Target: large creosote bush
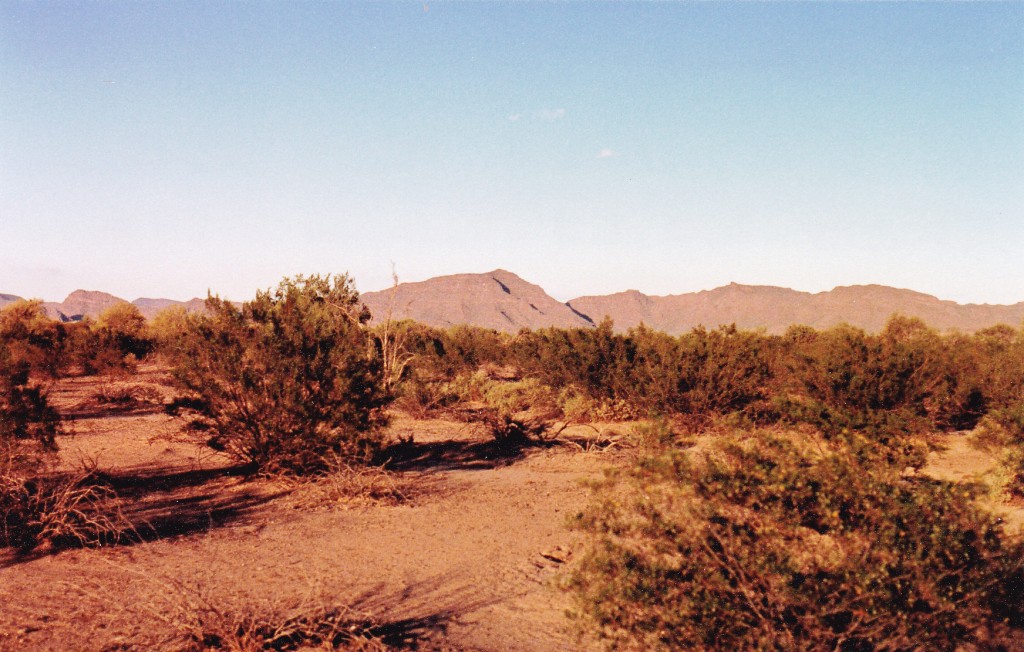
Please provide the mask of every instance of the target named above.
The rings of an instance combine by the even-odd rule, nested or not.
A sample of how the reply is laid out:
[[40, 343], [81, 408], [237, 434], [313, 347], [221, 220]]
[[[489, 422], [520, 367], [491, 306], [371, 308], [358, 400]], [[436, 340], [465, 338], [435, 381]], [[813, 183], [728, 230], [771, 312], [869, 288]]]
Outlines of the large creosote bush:
[[725, 649], [952, 650], [967, 642], [997, 643], [1010, 626], [1021, 626], [1024, 545], [1007, 539], [994, 519], [977, 508], [965, 488], [902, 472], [871, 453], [875, 445], [856, 439], [820, 441], [770, 433], [725, 437], [706, 449], [680, 449], [669, 436], [649, 438], [651, 449], [631, 468], [610, 476], [598, 489], [597, 499], [579, 519], [579, 526], [592, 534], [591, 546], [571, 579], [584, 613], [613, 647], [624, 649]]
[[175, 403], [189, 408], [194, 417], [190, 427], [206, 436], [210, 445], [264, 471], [310, 472], [321, 469], [326, 461], [339, 455], [349, 460], [367, 459], [381, 445], [386, 418], [382, 410], [391, 399], [382, 384], [382, 364], [365, 326], [369, 316], [348, 276], [322, 277], [317, 275], [283, 280], [275, 291], [259, 292], [254, 300], [239, 307], [213, 296], [207, 300], [207, 315], [187, 318], [184, 335], [175, 341], [176, 379], [188, 393]]

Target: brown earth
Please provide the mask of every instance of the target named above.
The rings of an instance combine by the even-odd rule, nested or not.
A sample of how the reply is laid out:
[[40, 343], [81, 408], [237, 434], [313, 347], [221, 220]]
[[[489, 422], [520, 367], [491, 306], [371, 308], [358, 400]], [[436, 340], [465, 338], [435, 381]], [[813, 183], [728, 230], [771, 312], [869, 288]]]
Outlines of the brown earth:
[[[61, 464], [69, 468], [85, 465], [106, 473], [124, 500], [121, 510], [141, 539], [96, 549], [39, 549], [23, 556], [0, 551], [0, 650], [180, 650], [192, 632], [228, 631], [249, 616], [282, 622], [290, 615], [337, 609], [346, 622], [372, 627], [376, 640], [404, 650], [598, 650], [594, 640], [578, 637], [568, 613], [573, 601], [558, 583], [581, 548], [581, 538], [567, 526], [589, 498], [584, 481], [600, 477], [603, 469], [627, 459], [630, 452], [610, 429], [568, 431], [560, 444], [504, 451], [473, 425], [454, 421], [396, 418], [390, 431], [408, 442], [392, 448], [391, 474], [360, 473], [343, 486], [245, 477], [229, 460], [181, 438], [179, 421], [164, 414], [160, 406], [172, 395], [165, 370], [150, 365], [130, 379], [75, 378], [59, 381], [51, 396], [67, 418], [69, 433], [61, 438]], [[968, 434], [940, 435], [941, 451], [933, 454], [926, 473], [956, 481], [985, 481], [997, 468], [995, 455], [977, 449]], [[992, 498], [991, 505], [1006, 519], [1009, 532], [1024, 532], [1024, 506]]]
[[[56, 404], [69, 416], [71, 434], [61, 438], [63, 464], [74, 466], [83, 460], [110, 475], [126, 501], [123, 510], [145, 542], [94, 549], [48, 550], [0, 559], [0, 650], [48, 650], [175, 649], [197, 615], [279, 614], [324, 607], [351, 610], [351, 617], [379, 624], [376, 634], [391, 644], [419, 649], [502, 650], [586, 650], [594, 644], [579, 640], [566, 613], [572, 601], [557, 585], [558, 575], [580, 543], [566, 524], [588, 499], [582, 480], [599, 476], [611, 453], [583, 452], [578, 443], [506, 453], [494, 448], [487, 435], [466, 424], [441, 420], [418, 422], [400, 418], [392, 426], [394, 435], [414, 439], [397, 452], [390, 500], [335, 499], [324, 487], [246, 477], [234, 472], [227, 459], [175, 438], [180, 422], [163, 414], [158, 405], [167, 393], [160, 370], [149, 368], [130, 382], [83, 378], [62, 381], [53, 393]], [[114, 394], [125, 385], [140, 387], [141, 400], [115, 408], [96, 406], [97, 393]]]

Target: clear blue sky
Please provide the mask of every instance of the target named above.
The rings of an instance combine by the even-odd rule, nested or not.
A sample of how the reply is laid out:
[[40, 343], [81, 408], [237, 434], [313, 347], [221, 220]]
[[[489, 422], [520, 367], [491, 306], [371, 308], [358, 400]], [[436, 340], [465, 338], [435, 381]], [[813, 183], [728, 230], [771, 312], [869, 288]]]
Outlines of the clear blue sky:
[[57, 300], [76, 288], [105, 290], [126, 298], [205, 296], [207, 289], [238, 300], [296, 273], [350, 272], [363, 292], [388, 286], [392, 260], [403, 281], [506, 267], [563, 299], [635, 288], [651, 294], [682, 293], [735, 282], [820, 291], [839, 285], [877, 283], [910, 288], [962, 302], [1010, 303], [1024, 300], [1024, 3], [673, 4], [649, 3], [19, 2], [0, 0], [0, 291]]

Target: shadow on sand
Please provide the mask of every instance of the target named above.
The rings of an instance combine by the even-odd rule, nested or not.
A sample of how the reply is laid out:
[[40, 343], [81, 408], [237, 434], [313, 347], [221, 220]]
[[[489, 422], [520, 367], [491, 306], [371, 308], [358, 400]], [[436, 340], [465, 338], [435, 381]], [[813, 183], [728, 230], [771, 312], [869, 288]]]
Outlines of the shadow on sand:
[[399, 591], [385, 591], [381, 586], [367, 591], [353, 600], [350, 606], [352, 612], [367, 614], [367, 618], [361, 622], [353, 623], [364, 635], [377, 640], [391, 649], [435, 649], [428, 643], [445, 637], [451, 624], [468, 614], [497, 603], [498, 599], [484, 595], [479, 587], [459, 582], [452, 574], [444, 574], [412, 584]]
[[526, 438], [511, 438], [503, 440], [492, 439], [487, 441], [447, 441], [420, 443], [404, 441], [389, 447], [382, 452], [378, 463], [388, 470], [397, 471], [415, 471], [484, 470], [510, 465], [524, 458], [531, 450], [548, 448], [558, 443]]
[[94, 472], [81, 482], [84, 487], [90, 483], [110, 490], [110, 494], [100, 493], [96, 499], [65, 506], [67, 513], [61, 516], [69, 525], [69, 530], [77, 527], [78, 532], [52, 537], [49, 544], [26, 550], [6, 550], [0, 558], [0, 567], [24, 563], [65, 550], [91, 546], [127, 545], [206, 532], [239, 521], [263, 505], [290, 492], [280, 488], [272, 489], [260, 483], [246, 481], [252, 470], [246, 465], [211, 469], [185, 470], [178, 468], [144, 467], [118, 473]]

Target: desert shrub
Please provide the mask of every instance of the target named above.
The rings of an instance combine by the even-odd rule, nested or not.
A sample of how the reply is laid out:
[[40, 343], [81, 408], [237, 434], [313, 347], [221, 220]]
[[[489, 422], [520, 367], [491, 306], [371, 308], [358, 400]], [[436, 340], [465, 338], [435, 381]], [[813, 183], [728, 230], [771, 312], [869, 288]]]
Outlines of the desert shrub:
[[120, 302], [110, 307], [100, 314], [96, 323], [96, 329], [101, 335], [101, 340], [106, 341], [126, 355], [133, 355], [140, 359], [144, 357], [152, 348], [152, 343], [148, 336], [146, 320], [137, 307], [130, 303]]
[[739, 330], [733, 326], [710, 330], [699, 328], [678, 338], [642, 326], [631, 329], [624, 335], [614, 333], [612, 323], [606, 319], [593, 329], [547, 329], [519, 334], [510, 345], [512, 359], [526, 373], [553, 387], [573, 388], [599, 406], [606, 406], [620, 418], [632, 418], [653, 413], [684, 413], [709, 416], [747, 410], [753, 405], [767, 400], [773, 380], [775, 339], [753, 332]]
[[755, 403], [766, 399], [773, 374], [771, 340], [759, 333], [739, 330], [733, 325], [710, 331], [700, 328], [681, 338], [682, 352], [682, 370], [679, 379], [679, 387], [683, 402], [680, 411], [696, 414], [723, 414], [745, 410]]
[[98, 328], [96, 322], [88, 317], [77, 323], [67, 324], [67, 353], [70, 364], [82, 374], [88, 376], [100, 375], [117, 376], [124, 376], [134, 372], [138, 360], [134, 354], [126, 354], [109, 335]]
[[85, 371], [90, 374], [119, 375], [133, 373], [139, 360], [143, 359], [153, 350], [155, 343], [149, 336], [146, 320], [137, 307], [129, 303], [122, 302], [112, 306], [99, 315], [95, 323], [90, 323], [91, 337], [81, 343], [89, 348], [83, 357]]
[[629, 357], [624, 336], [614, 334], [612, 321], [606, 319], [592, 329], [560, 329], [552, 328], [521, 332], [509, 345], [509, 360], [529, 375], [552, 387], [575, 387], [598, 402], [625, 397], [633, 388], [628, 372]]
[[598, 419], [602, 405], [574, 387], [570, 386], [562, 388], [558, 395], [556, 401], [561, 412], [565, 418], [578, 423], [587, 423]]
[[485, 407], [481, 412], [481, 418], [488, 427], [492, 435], [500, 442], [507, 442], [541, 438], [549, 434], [554, 434], [555, 421], [564, 417], [558, 403], [558, 394], [553, 390], [533, 377], [515, 381], [488, 380], [484, 385], [482, 391], [482, 399]]
[[859, 329], [844, 325], [820, 332], [793, 328], [782, 341], [785, 378], [773, 399], [775, 409], [788, 422], [808, 423], [830, 436], [847, 431], [858, 431], [876, 439], [885, 446], [893, 446], [908, 433], [920, 433], [937, 427], [929, 410], [948, 387], [948, 368], [941, 339], [919, 321], [893, 317], [881, 335], [870, 335]]
[[615, 400], [631, 407], [631, 417], [653, 412], [658, 413], [674, 412], [686, 409], [684, 394], [687, 385], [683, 380], [686, 366], [683, 346], [680, 339], [640, 326], [629, 331], [622, 349], [626, 354], [626, 359], [619, 364], [626, 369], [619, 374], [627, 375], [628, 379], [616, 394]]
[[484, 364], [489, 363], [500, 365], [506, 363], [506, 350], [509, 339], [508, 335], [489, 329], [459, 325], [444, 331], [442, 343], [444, 364], [449, 378], [460, 373], [472, 372]]
[[146, 336], [152, 343], [153, 353], [165, 359], [172, 361], [174, 356], [173, 352], [187, 335], [190, 327], [189, 322], [193, 317], [183, 306], [170, 306], [157, 313], [147, 324]]
[[400, 385], [395, 405], [414, 418], [421, 419], [429, 418], [453, 406], [459, 401], [459, 397], [452, 389], [449, 383], [443, 380], [437, 380], [426, 376], [414, 368], [406, 377]]
[[974, 442], [981, 448], [995, 452], [999, 457], [1005, 480], [1003, 489], [1012, 496], [1024, 497], [1024, 401], [1010, 407], [994, 410], [982, 418], [973, 432]]
[[318, 470], [329, 455], [340, 455], [350, 460], [367, 459], [381, 445], [386, 418], [383, 410], [392, 398], [382, 387], [381, 364], [364, 325], [369, 318], [347, 276], [285, 278], [275, 291], [260, 291], [254, 300], [239, 307], [213, 296], [206, 303], [208, 315], [189, 321], [188, 332], [175, 349], [177, 382], [186, 393], [176, 405], [192, 408], [192, 430], [209, 439], [208, 444], [265, 471], [286, 470], [301, 472]]
[[90, 472], [68, 475], [53, 472], [53, 456], [57, 449], [56, 437], [61, 431], [61, 417], [49, 403], [45, 390], [30, 379], [31, 366], [28, 359], [11, 354], [6, 343], [0, 342], [0, 547], [13, 547], [24, 550], [31, 549], [44, 540], [60, 545], [97, 543], [118, 538], [125, 529], [117, 514], [108, 510], [115, 497], [113, 491]]
[[61, 419], [56, 410], [49, 404], [46, 391], [40, 384], [32, 380], [30, 374], [31, 368], [28, 362], [16, 360], [5, 343], [0, 342], [0, 442], [8, 442], [12, 445], [17, 442], [26, 442], [39, 445], [48, 450], [55, 448], [55, 436], [60, 430]]
[[7, 349], [8, 358], [12, 363], [25, 365], [33, 372], [52, 378], [56, 378], [66, 372], [68, 364], [66, 330], [62, 324], [50, 319], [46, 314], [39, 300], [17, 301], [0, 310], [0, 340]]
[[1021, 621], [1021, 580], [1024, 575], [1024, 544], [1006, 539], [995, 519], [975, 506], [969, 489], [903, 473], [873, 452], [878, 445], [855, 437], [827, 442], [763, 432], [724, 437], [708, 448], [684, 450], [664, 428], [646, 437], [647, 450], [633, 467], [613, 473], [599, 485], [595, 501], [579, 519], [578, 526], [592, 535], [591, 546], [569, 582], [579, 596], [581, 612], [611, 646], [624, 649], [831, 649], [854, 650], [952, 649], [981, 637], [993, 642]]
[[469, 421], [482, 423], [496, 440], [503, 443], [514, 443], [556, 435], [567, 423], [562, 420], [562, 428], [556, 428], [556, 423], [564, 418], [559, 401], [559, 393], [535, 378], [507, 379], [504, 373], [510, 369], [486, 365], [474, 373], [460, 375], [446, 385], [446, 391], [455, 396], [460, 409], [456, 410], [457, 415]]

